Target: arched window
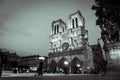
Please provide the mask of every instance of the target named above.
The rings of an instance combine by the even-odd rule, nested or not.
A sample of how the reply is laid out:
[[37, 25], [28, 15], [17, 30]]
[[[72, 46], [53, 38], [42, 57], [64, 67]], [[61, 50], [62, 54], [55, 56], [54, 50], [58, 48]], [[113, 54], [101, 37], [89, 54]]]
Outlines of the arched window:
[[64, 33], [64, 27], [62, 27], [63, 31]]
[[59, 25], [57, 25], [57, 34], [59, 31]]
[[56, 34], [56, 26], [54, 26], [54, 34]]
[[72, 19], [72, 24], [74, 29], [74, 19]]
[[76, 23], [76, 27], [78, 27], [78, 20], [79, 19], [75, 18]]

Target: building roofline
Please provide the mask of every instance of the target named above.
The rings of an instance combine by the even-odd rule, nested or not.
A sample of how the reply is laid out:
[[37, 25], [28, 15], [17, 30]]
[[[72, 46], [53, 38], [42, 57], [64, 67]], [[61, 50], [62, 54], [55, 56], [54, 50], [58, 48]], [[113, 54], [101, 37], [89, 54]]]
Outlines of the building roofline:
[[52, 23], [52, 27], [54, 23], [58, 22], [62, 23], [66, 25], [66, 23], [61, 19], [56, 19], [58, 20], [54, 20]]
[[77, 10], [77, 11], [69, 15], [69, 17], [70, 17], [77, 14], [81, 15], [81, 14], [80, 10]]
[[84, 20], [85, 20], [81, 13], [79, 9], [77, 11], [69, 15], [69, 19], [70, 18], [74, 15], [79, 14], [83, 19]]

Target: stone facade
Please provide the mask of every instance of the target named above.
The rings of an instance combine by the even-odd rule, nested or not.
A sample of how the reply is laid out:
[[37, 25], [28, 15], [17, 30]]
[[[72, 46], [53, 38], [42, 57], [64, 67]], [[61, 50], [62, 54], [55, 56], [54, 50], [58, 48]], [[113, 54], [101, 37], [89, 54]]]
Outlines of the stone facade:
[[120, 71], [120, 67], [119, 69], [120, 65], [120, 42], [116, 42], [112, 43], [109, 43], [105, 45], [104, 44], [104, 49], [106, 53], [107, 61], [108, 65], [107, 66], [108, 70], [113, 71]]
[[[88, 67], [89, 69], [90, 63], [92, 58], [87, 58], [89, 57], [88, 53], [90, 53], [88, 43], [88, 32], [85, 28], [85, 20], [80, 11], [78, 9], [78, 11], [70, 15], [69, 14], [68, 23], [68, 27], [66, 24], [62, 19], [58, 19], [58, 20], [52, 22], [52, 28], [50, 37], [50, 41], [49, 54], [48, 53], [49, 57], [48, 63], [49, 65], [49, 70], [53, 72], [60, 71], [65, 71], [71, 73], [78, 73], [78, 71], [82, 73], [86, 71], [87, 71]], [[91, 68], [93, 67], [92, 65]], [[65, 63], [66, 62], [68, 63]]]
[[50, 52], [55, 52], [64, 51], [77, 48], [81, 48], [83, 45], [83, 43], [87, 43], [88, 36], [88, 32], [89, 31], [85, 30], [85, 21], [80, 12], [81, 11], [78, 11], [74, 13], [70, 15], [69, 14], [68, 24], [68, 28], [66, 25], [64, 21], [60, 19], [57, 20], [52, 22], [52, 28], [51, 32], [52, 30], [50, 37]]

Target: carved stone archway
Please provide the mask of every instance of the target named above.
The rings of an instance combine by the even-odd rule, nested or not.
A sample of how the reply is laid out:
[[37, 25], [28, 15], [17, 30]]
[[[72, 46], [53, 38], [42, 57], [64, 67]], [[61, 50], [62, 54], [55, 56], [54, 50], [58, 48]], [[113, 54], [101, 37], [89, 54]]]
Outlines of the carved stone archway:
[[83, 62], [81, 61], [76, 57], [75, 56], [71, 62], [71, 73], [81, 73], [79, 70], [81, 69], [82, 71], [82, 68]]
[[68, 73], [69, 71], [69, 63], [67, 59], [63, 57], [63, 58], [60, 59], [58, 64], [59, 70], [60, 71], [64, 73]]
[[55, 73], [57, 68], [57, 64], [55, 60], [52, 60], [50, 64], [50, 72]]

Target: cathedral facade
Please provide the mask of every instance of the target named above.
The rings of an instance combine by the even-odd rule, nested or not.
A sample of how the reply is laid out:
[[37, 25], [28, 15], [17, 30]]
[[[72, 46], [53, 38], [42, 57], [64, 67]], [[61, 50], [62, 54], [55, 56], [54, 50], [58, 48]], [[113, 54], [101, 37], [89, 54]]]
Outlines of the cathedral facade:
[[[61, 19], [56, 20], [52, 22], [52, 27], [50, 37], [49, 48], [49, 52], [48, 56], [49, 56], [48, 62], [49, 66], [49, 70], [52, 72], [57, 72], [57, 71], [61, 72], [70, 73], [83, 73], [89, 71], [90, 68], [93, 68], [93, 65], [90, 59], [94, 59], [93, 58], [89, 56], [90, 55], [90, 51], [88, 45], [88, 30], [85, 29], [85, 20], [80, 11], [78, 9], [78, 11], [73, 13], [69, 15], [68, 21], [68, 25]], [[88, 54], [89, 52], [89, 55]]]

